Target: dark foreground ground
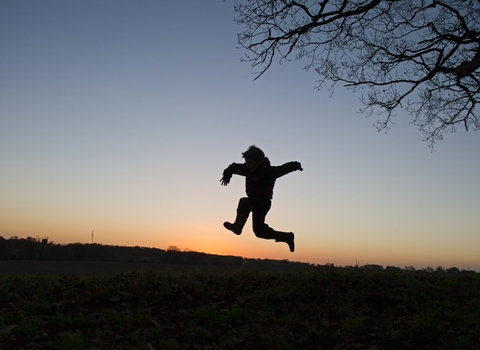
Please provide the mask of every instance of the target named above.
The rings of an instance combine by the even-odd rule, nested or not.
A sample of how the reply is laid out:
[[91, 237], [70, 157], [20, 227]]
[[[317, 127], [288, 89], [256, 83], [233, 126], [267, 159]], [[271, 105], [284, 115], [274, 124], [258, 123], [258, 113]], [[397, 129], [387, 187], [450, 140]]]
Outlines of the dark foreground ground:
[[480, 350], [480, 275], [396, 272], [392, 273], [341, 269], [324, 270], [320, 269], [301, 272], [278, 272], [279, 267], [269, 267], [272, 271], [256, 267], [171, 265], [148, 263], [73, 262], [51, 261], [0, 261], [0, 349], [124, 349], [221, 350], [242, 349], [314, 350], [323, 349], [402, 350], [407, 349]]

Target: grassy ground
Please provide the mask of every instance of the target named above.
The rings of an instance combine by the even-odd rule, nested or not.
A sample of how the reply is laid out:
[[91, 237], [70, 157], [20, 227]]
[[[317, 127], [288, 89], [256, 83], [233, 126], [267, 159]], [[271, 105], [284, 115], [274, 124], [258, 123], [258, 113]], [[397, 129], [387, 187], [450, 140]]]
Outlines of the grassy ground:
[[480, 276], [400, 272], [392, 273], [335, 269], [331, 271], [321, 271], [294, 273], [240, 271], [226, 274], [149, 272], [133, 272], [90, 276], [18, 275], [0, 275], [0, 349], [353, 349], [480, 349]]

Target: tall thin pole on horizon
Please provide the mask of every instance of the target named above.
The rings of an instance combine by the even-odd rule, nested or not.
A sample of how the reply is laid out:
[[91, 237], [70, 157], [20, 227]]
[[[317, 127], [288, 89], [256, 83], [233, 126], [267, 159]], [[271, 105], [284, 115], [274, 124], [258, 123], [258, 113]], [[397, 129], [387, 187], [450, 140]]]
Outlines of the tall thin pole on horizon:
[[91, 239], [91, 243], [93, 243], [93, 240], [94, 230], [92, 230]]

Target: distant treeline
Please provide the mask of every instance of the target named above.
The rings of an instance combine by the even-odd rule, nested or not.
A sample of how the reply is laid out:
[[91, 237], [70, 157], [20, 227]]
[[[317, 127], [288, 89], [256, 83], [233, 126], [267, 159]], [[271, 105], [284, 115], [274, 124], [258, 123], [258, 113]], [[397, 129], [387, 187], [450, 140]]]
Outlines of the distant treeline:
[[93, 261], [116, 262], [157, 263], [203, 265], [243, 266], [247, 264], [251, 266], [261, 266], [268, 265], [272, 266], [304, 268], [315, 267], [315, 265], [301, 262], [293, 262], [286, 260], [250, 259], [237, 256], [230, 256], [210, 254], [192, 251], [183, 251], [175, 246], [170, 246], [166, 250], [162, 249], [135, 246], [135, 247], [75, 243], [69, 244], [55, 244], [47, 239], [34, 238], [30, 237], [24, 238], [12, 237], [8, 240], [0, 236], [0, 260], [40, 260], [63, 261]]
[[340, 267], [327, 263], [323, 265], [295, 262], [287, 260], [255, 259], [232, 256], [218, 255], [186, 250], [184, 252], [175, 246], [170, 246], [166, 250], [162, 249], [134, 246], [136, 247], [103, 245], [94, 243], [90, 244], [75, 243], [67, 244], [57, 244], [49, 242], [47, 238], [18, 238], [16, 235], [7, 240], [0, 236], [0, 260], [38, 260], [61, 261], [87, 261], [155, 263], [205, 265], [277, 267], [283, 270], [296, 269], [331, 269], [338, 268], [393, 272], [401, 270], [434, 273], [474, 273], [474, 271], [461, 270], [456, 267], [446, 268], [439, 266], [435, 269], [428, 267], [417, 271], [413, 266], [407, 266], [403, 269], [393, 266], [384, 267], [380, 265], [371, 264], [360, 266], [350, 266]]

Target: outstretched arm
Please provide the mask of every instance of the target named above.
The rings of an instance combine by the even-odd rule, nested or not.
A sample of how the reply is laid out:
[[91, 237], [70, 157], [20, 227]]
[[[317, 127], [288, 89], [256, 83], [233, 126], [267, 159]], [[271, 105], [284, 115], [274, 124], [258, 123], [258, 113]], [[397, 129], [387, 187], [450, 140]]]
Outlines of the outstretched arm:
[[274, 178], [278, 178], [296, 170], [303, 171], [303, 169], [300, 163], [296, 161], [292, 161], [276, 167], [272, 167], [274, 170]]
[[245, 164], [232, 163], [231, 165], [224, 170], [222, 178], [220, 180], [221, 185], [226, 186], [228, 185], [230, 181], [233, 174], [241, 175], [245, 176], [248, 172], [248, 169]]

